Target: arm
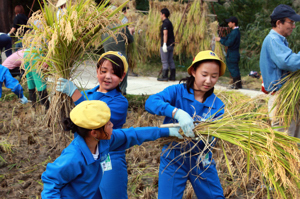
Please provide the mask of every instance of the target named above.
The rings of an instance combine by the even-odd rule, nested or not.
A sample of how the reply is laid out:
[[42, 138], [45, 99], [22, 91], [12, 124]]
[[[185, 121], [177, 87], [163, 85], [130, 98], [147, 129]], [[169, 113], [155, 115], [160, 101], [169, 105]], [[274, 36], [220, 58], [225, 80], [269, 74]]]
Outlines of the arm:
[[16, 31], [16, 28], [12, 27], [9, 33], [8, 34], [10, 35]]
[[152, 114], [163, 116], [166, 116], [172, 118], [172, 112], [176, 107], [172, 105], [175, 104], [177, 90], [176, 92], [176, 85], [174, 86], [170, 86], [166, 88], [162, 91], [156, 94], [150, 96], [146, 101], [145, 106], [145, 110]]
[[168, 34], [168, 30], [163, 30], [163, 43], [167, 43]]
[[13, 93], [14, 93], [19, 97], [17, 98], [22, 98], [23, 96], [23, 89], [21, 85], [19, 84], [18, 80], [12, 77], [8, 69], [5, 69], [4, 76], [5, 80], [4, 81], [5, 86], [10, 89], [11, 89]]
[[48, 163], [46, 169], [46, 171], [42, 174], [41, 178], [43, 182], [43, 190], [41, 194], [43, 199], [50, 198], [61, 198], [61, 189], [66, 185], [76, 178], [82, 173], [81, 171], [81, 167], [79, 163], [74, 161], [78, 158], [74, 156], [76, 154], [72, 155], [67, 153], [60, 155], [53, 163]]
[[277, 40], [271, 39], [270, 43], [271, 47], [268, 49], [271, 49], [270, 55], [272, 60], [276, 65], [276, 66], [282, 70], [285, 70], [293, 72], [300, 70], [300, 52], [296, 53], [293, 53], [293, 52], [288, 46], [282, 45], [281, 41], [280, 44]]
[[232, 46], [235, 41], [237, 37], [237, 31], [232, 31], [228, 36], [224, 37], [223, 36], [220, 40], [220, 43], [224, 45], [224, 46], [228, 46], [228, 47]]
[[112, 136], [110, 140], [110, 151], [115, 151], [124, 150], [130, 148], [131, 146], [138, 145], [142, 144], [143, 142], [152, 141], [162, 137], [168, 137], [169, 135], [169, 129], [167, 128], [150, 127], [146, 127], [132, 128], [132, 127], [128, 129], [120, 129], [114, 130]]

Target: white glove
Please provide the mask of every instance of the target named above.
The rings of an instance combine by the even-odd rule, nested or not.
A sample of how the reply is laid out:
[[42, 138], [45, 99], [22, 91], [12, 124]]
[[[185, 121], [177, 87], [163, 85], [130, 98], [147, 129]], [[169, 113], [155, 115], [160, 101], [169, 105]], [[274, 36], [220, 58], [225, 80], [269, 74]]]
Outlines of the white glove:
[[193, 123], [194, 121], [192, 117], [186, 112], [180, 109], [178, 109], [175, 114], [174, 118], [177, 120], [178, 120], [179, 124], [182, 129], [184, 133], [187, 137], [195, 137], [194, 133], [193, 132], [194, 125]]
[[8, 36], [10, 36], [10, 33], [7, 33]]
[[164, 43], [162, 47], [163, 52], [166, 53], [168, 52], [166, 43]]
[[56, 90], [59, 92], [65, 93], [67, 95], [71, 97], [72, 97], [72, 96], [76, 90], [77, 88], [74, 83], [68, 80], [63, 78], [59, 78], [57, 82]]
[[21, 97], [20, 99], [20, 103], [24, 104], [28, 103], [28, 99], [23, 95], [22, 99]]
[[171, 127], [173, 128], [169, 128], [169, 136], [178, 137], [176, 138], [183, 139], [182, 135], [180, 134], [179, 133], [179, 129], [181, 128], [177, 127]]

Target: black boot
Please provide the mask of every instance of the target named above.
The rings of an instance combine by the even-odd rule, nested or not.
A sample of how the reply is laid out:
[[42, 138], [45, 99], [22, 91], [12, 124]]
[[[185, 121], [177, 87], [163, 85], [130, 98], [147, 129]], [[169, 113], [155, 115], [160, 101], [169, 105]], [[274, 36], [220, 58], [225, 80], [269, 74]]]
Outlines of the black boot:
[[240, 75], [238, 78], [237, 76], [236, 85], [236, 89], [242, 89], [242, 81]]
[[45, 106], [46, 110], [50, 109], [49, 108], [49, 103], [47, 90], [46, 89], [42, 91], [37, 92], [39, 93], [40, 103]]
[[176, 79], [176, 69], [171, 69], [170, 74], [169, 80], [171, 81], [175, 81]]
[[168, 71], [170, 70], [166, 69], [164, 70], [162, 70], [162, 77], [158, 77], [157, 80], [160, 81], [168, 81]]
[[29, 100], [31, 100], [33, 108], [34, 106], [35, 108], [36, 100], [36, 90], [34, 89], [29, 89]]

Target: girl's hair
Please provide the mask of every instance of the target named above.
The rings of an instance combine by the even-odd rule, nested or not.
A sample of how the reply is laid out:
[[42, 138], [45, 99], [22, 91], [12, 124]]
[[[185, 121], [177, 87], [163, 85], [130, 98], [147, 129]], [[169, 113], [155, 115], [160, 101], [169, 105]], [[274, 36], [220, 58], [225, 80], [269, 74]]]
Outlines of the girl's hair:
[[[64, 130], [67, 131], [72, 131], [72, 133], [73, 133], [77, 132], [81, 137], [86, 138], [84, 137], [88, 136], [88, 132], [92, 130], [90, 129], [88, 129], [80, 127], [73, 123], [71, 119], [70, 118], [66, 118], [66, 120], [65, 118], [63, 122]], [[103, 129], [104, 134], [105, 133], [106, 137], [108, 137], [108, 135], [105, 131], [104, 128], [106, 126], [103, 126], [97, 129], [94, 130], [99, 130]]]
[[[179, 83], [184, 82], [186, 82], [186, 86], [188, 93], [190, 93], [191, 95], [191, 93], [190, 89], [194, 89], [194, 84], [195, 80], [194, 76], [191, 75], [185, 78], [182, 78], [179, 82]], [[194, 63], [192, 67], [193, 67], [193, 68], [195, 72], [199, 66], [203, 63], [210, 62], [214, 62], [218, 64], [221, 69], [221, 65], [220, 61], [216, 60], [212, 60], [208, 59], [209, 60], [204, 60]], [[214, 87], [212, 88], [205, 93], [203, 98], [203, 102], [205, 102], [206, 99], [212, 94], [213, 94], [214, 90]]]
[[25, 14], [25, 13], [24, 9], [22, 5], [18, 5], [14, 7], [16, 8], [14, 10], [16, 14]]
[[[118, 57], [115, 55], [110, 54], [106, 55], [99, 60], [97, 64], [97, 71], [103, 65], [104, 61], [108, 60], [109, 61], [111, 62], [114, 72], [114, 74], [120, 78], [122, 78], [122, 77], [124, 73], [124, 65], [122, 60]], [[116, 87], [117, 91], [121, 92], [121, 91], [119, 86]]]

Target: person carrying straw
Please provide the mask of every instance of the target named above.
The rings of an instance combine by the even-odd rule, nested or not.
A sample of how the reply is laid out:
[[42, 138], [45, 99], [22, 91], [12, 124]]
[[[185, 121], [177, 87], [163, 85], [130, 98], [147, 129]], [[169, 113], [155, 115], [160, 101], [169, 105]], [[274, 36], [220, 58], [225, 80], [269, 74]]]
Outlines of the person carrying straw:
[[[201, 51], [196, 56], [187, 71], [190, 76], [180, 80], [186, 83], [169, 86], [161, 92], [160, 92], [149, 97], [146, 102], [145, 109], [152, 114], [166, 116], [164, 120], [164, 124], [178, 122], [183, 132], [191, 138], [184, 143], [173, 142], [164, 146], [161, 155], [159, 172], [158, 195], [158, 199], [182, 199], [187, 180], [190, 181], [198, 198], [224, 198], [222, 189], [210, 148], [215, 144], [215, 138], [209, 139], [209, 147], [203, 141], [190, 139], [195, 137], [193, 131], [194, 125], [194, 121], [202, 121], [220, 118], [224, 112], [224, 104], [214, 93], [214, 87], [219, 77], [225, 73], [226, 65], [213, 51]], [[193, 114], [196, 117], [192, 118]]]

